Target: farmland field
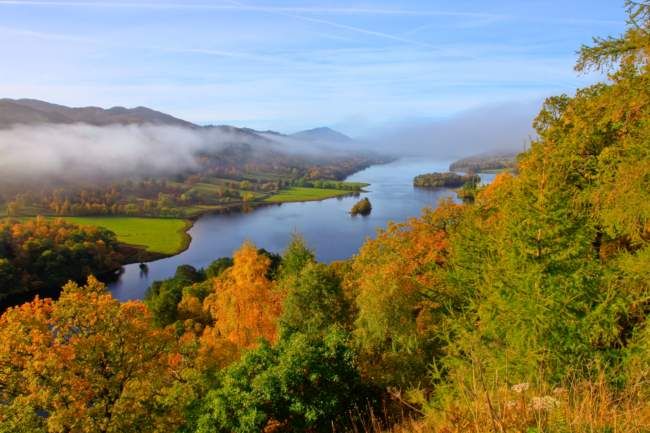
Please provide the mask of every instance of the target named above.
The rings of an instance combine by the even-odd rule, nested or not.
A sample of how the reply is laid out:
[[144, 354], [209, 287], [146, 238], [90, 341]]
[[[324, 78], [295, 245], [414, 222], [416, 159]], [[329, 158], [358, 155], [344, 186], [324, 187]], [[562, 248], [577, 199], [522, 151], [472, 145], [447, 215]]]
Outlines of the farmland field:
[[[83, 226], [98, 226], [114, 232], [121, 243], [144, 248], [147, 252], [169, 255], [177, 254], [187, 247], [190, 240], [186, 232], [189, 227], [189, 222], [181, 219], [163, 218], [117, 217], [60, 217], [66, 221]], [[22, 216], [21, 220], [28, 219]]]
[[277, 194], [272, 196], [265, 200], [267, 202], [276, 203], [291, 202], [312, 201], [321, 200], [334, 197], [349, 195], [351, 191], [332, 189], [309, 188], [297, 187], [293, 187], [289, 189], [281, 191]]
[[186, 248], [189, 241], [188, 236], [185, 232], [189, 223], [181, 219], [122, 217], [64, 217], [65, 220], [79, 225], [90, 225], [102, 227], [112, 231], [117, 235], [119, 241], [130, 245], [141, 246], [150, 252], [166, 254], [175, 254]]

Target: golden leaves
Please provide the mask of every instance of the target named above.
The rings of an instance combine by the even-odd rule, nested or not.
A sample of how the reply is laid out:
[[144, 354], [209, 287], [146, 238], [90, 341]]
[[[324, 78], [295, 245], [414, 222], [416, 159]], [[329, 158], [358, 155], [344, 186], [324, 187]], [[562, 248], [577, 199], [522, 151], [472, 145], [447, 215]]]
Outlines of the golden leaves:
[[239, 348], [250, 348], [256, 346], [259, 339], [263, 338], [274, 342], [277, 338], [277, 320], [280, 315], [282, 306], [282, 296], [273, 283], [267, 276], [271, 262], [269, 258], [258, 252], [253, 243], [247, 242], [234, 254], [234, 265], [214, 281], [214, 293], [208, 296], [204, 302], [204, 309], [208, 310], [215, 322], [214, 329], [206, 330], [206, 338], [224, 338]]
[[[148, 309], [140, 302], [121, 303], [111, 297], [95, 279], [91, 278], [87, 286], [67, 285], [59, 301], [37, 300], [7, 311], [0, 319], [0, 398], [6, 404], [0, 405], [0, 420], [9, 420], [22, 417], [37, 419], [47, 432], [151, 432], [174, 431], [182, 420], [183, 402], [179, 394], [170, 393], [170, 401], [164, 404], [156, 400], [177, 386], [174, 374], [180, 362], [172, 332], [153, 327]], [[36, 413], [47, 413], [45, 417], [29, 417]], [[138, 418], [150, 420], [143, 425]]]

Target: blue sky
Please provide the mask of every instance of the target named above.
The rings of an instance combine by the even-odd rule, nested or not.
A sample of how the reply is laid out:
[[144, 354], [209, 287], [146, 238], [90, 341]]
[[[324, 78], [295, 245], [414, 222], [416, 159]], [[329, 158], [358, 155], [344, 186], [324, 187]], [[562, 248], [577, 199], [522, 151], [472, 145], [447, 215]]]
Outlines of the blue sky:
[[439, 119], [493, 104], [536, 101], [548, 95], [572, 91], [593, 81], [595, 77], [577, 75], [573, 70], [576, 49], [594, 36], [616, 34], [624, 30], [623, 0], [414, 1], [239, 0], [20, 1], [0, 1], [0, 97], [31, 97], [68, 105], [147, 106], [199, 123], [222, 123], [288, 132], [328, 124], [356, 136], [378, 125], [416, 119]]

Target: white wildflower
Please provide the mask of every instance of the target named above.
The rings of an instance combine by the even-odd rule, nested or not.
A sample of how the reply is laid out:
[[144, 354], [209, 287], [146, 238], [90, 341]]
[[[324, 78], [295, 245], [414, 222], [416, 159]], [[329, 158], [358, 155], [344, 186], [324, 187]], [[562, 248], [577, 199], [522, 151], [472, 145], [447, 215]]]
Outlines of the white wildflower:
[[535, 397], [531, 399], [532, 406], [535, 410], [542, 411], [548, 411], [560, 406], [560, 402], [553, 397], [549, 396], [544, 396], [542, 397]]
[[518, 383], [520, 384], [513, 385], [511, 388], [513, 392], [518, 393], [522, 393], [528, 390], [529, 388], [529, 383]]

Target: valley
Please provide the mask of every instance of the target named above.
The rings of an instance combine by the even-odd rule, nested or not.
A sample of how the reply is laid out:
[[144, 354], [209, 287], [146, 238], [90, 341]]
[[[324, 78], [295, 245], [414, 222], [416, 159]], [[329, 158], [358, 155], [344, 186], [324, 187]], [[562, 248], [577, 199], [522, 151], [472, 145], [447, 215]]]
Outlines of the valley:
[[[197, 125], [145, 107], [127, 108], [69, 107], [31, 99], [12, 100], [3, 98], [0, 102], [0, 144], [8, 159], [0, 161], [0, 217], [24, 219], [39, 216], [59, 218], [86, 226], [99, 226], [113, 231], [125, 248], [124, 263], [148, 261], [182, 252], [191, 242], [185, 230], [203, 215], [253, 209], [271, 204], [318, 200], [360, 193], [367, 184], [341, 182], [344, 178], [371, 165], [389, 162], [391, 158], [368, 151], [351, 151], [354, 140], [334, 130], [322, 127], [287, 135], [272, 131], [260, 131], [223, 125]], [[86, 156], [113, 148], [116, 138], [128, 141], [119, 156], [108, 160]], [[73, 147], [57, 148], [55, 143], [62, 140], [89, 147], [82, 152]], [[170, 156], [163, 150], [150, 148], [150, 143], [168, 140]], [[40, 159], [40, 154], [59, 153], [58, 159]], [[28, 148], [24, 146], [24, 135], [31, 136]], [[14, 170], [18, 166], [26, 166], [32, 169]]]
[[[146, 273], [136, 264], [127, 265], [117, 280], [109, 285], [114, 297], [123, 300], [141, 299], [149, 286], [155, 281], [172, 277], [179, 266], [190, 265], [198, 269], [207, 267], [212, 261], [220, 257], [229, 257], [246, 240], [254, 241], [260, 248], [276, 253], [283, 251], [294, 233], [300, 233], [313, 248], [319, 261], [334, 262], [351, 258], [366, 240], [375, 236], [378, 229], [385, 227], [392, 221], [403, 221], [420, 215], [423, 208], [434, 208], [445, 199], [458, 200], [456, 191], [449, 188], [425, 189], [412, 187], [412, 178], [422, 172], [444, 170], [450, 162], [418, 158], [402, 158], [391, 163], [372, 166], [348, 177], [345, 182], [364, 187], [363, 191], [352, 195], [348, 194], [325, 200], [305, 201], [306, 196], [301, 193], [297, 202], [269, 204], [260, 206], [249, 212], [234, 211], [207, 214], [195, 221], [188, 233], [192, 240], [189, 248], [177, 255], [148, 263]], [[351, 217], [350, 208], [361, 198], [368, 198], [372, 203], [372, 213], [367, 216]], [[495, 178], [494, 173], [481, 174], [482, 182], [489, 183]]]
[[[650, 433], [650, 0], [625, 0], [623, 9], [606, 2], [364, 2], [233, 1], [223, 2], [80, 2], [0, 1], [0, 47], [12, 67], [4, 69], [0, 91], [10, 97], [54, 98], [69, 104], [102, 104], [106, 107], [61, 105], [34, 99], [0, 99], [0, 433]], [[138, 105], [161, 106], [171, 114]]]

